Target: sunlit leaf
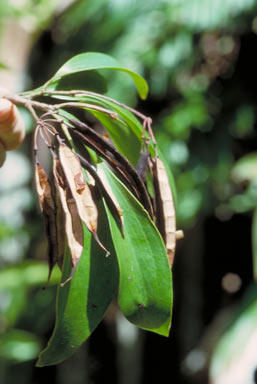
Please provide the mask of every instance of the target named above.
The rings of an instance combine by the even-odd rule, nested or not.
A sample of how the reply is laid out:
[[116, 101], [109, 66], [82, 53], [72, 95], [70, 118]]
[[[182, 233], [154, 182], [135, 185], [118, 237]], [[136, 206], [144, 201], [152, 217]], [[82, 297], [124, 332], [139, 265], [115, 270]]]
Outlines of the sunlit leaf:
[[164, 165], [159, 157], [153, 160], [153, 167], [154, 189], [155, 193], [156, 213], [156, 222], [160, 232], [164, 240], [166, 247], [169, 260], [171, 267], [172, 267], [174, 260], [175, 251], [176, 243], [176, 221], [175, 212], [172, 193], [169, 184], [167, 173]]
[[[55, 329], [46, 349], [40, 355], [37, 365], [43, 366], [56, 364], [71, 356], [90, 335], [102, 319], [106, 310], [113, 298], [118, 286], [118, 270], [116, 260], [115, 252], [111, 243], [107, 220], [101, 208], [101, 219], [99, 225], [99, 236], [105, 238], [111, 253], [107, 258], [105, 252], [100, 248], [89, 231], [83, 225], [84, 235], [84, 249], [74, 274], [72, 280], [63, 287], [59, 287], [58, 291], [56, 321]], [[65, 258], [62, 280], [64, 283], [70, 275], [71, 269], [70, 258], [67, 251]]]
[[137, 88], [139, 94], [141, 98], [146, 99], [148, 91], [148, 86], [145, 80], [141, 76], [134, 72], [122, 66], [112, 57], [105, 54], [93, 52], [88, 52], [77, 55], [68, 60], [44, 86], [45, 89], [56, 89], [61, 79], [69, 75], [80, 72], [94, 70], [110, 69], [124, 72], [130, 75], [134, 82]]
[[116, 121], [112, 119], [104, 114], [96, 111], [92, 111], [92, 113], [102, 124], [106, 129], [110, 136], [112, 140], [115, 144], [118, 150], [135, 166], [138, 160], [141, 146], [141, 142], [127, 124], [121, 121]]
[[162, 239], [155, 226], [142, 206], [108, 168], [107, 166], [102, 163], [97, 168], [105, 174], [111, 188], [123, 211], [124, 219], [124, 238], [122, 235], [119, 227], [106, 206], [114, 245], [116, 250], [119, 266], [120, 276], [118, 300], [121, 310], [128, 320], [140, 327], [163, 335], [168, 336], [171, 322], [172, 292], [172, 286], [171, 273], [165, 248]]

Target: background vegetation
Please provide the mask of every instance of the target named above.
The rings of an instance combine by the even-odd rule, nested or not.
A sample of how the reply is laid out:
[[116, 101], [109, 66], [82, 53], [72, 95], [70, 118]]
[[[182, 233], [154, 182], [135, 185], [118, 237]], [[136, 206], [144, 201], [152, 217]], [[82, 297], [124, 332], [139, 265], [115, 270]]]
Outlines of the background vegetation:
[[0, 171], [0, 382], [6, 384], [17, 382], [39, 384], [45, 382], [61, 384], [99, 383], [109, 380], [113, 383], [147, 383], [149, 379], [160, 381], [167, 376], [175, 383], [244, 383], [253, 383], [257, 362], [256, 353], [257, 289], [253, 278], [257, 268], [253, 260], [257, 250], [256, 208], [257, 204], [256, 107], [256, 88], [257, 2], [253, 0], [161, 0], [157, 1], [111, 0], [49, 1], [10, 0], [0, 4], [0, 60], [1, 64], [0, 81], [14, 90], [32, 88], [45, 82], [67, 59], [80, 52], [93, 51], [111, 54], [124, 65], [144, 75], [150, 85], [150, 95], [146, 101], [138, 101], [135, 89], [129, 78], [121, 74], [109, 74], [107, 94], [138, 109], [153, 118], [155, 134], [174, 174], [177, 188], [177, 214], [178, 226], [183, 228], [186, 237], [178, 246], [174, 268], [174, 300], [173, 325], [168, 339], [138, 330], [124, 320], [113, 306], [91, 338], [71, 359], [57, 366], [39, 369], [34, 367], [36, 356], [51, 334], [54, 322], [54, 305], [58, 272], [54, 274], [51, 287], [41, 291], [47, 275], [42, 219], [39, 215], [33, 187], [30, 134], [32, 123], [26, 113], [28, 137], [21, 150], [9, 154], [7, 163]]

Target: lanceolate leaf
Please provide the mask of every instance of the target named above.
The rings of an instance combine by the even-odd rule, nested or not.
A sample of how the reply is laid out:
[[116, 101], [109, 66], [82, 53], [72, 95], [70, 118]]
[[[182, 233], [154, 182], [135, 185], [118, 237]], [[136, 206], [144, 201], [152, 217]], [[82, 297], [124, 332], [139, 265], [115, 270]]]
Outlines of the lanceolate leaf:
[[117, 200], [123, 212], [124, 220], [124, 239], [116, 223], [106, 205], [113, 241], [118, 259], [120, 274], [118, 301], [121, 310], [128, 320], [140, 327], [163, 335], [168, 336], [171, 322], [172, 296], [172, 282], [171, 273], [165, 247], [160, 235], [155, 226], [142, 206], [108, 168], [105, 164], [101, 163], [97, 168], [104, 173]]
[[107, 252], [108, 252], [99, 240], [97, 235], [98, 213], [97, 208], [93, 199], [90, 189], [85, 180], [82, 170], [80, 162], [78, 158], [67, 145], [61, 144], [59, 148], [59, 152], [60, 160], [62, 167], [66, 177], [66, 181], [68, 184], [75, 203], [77, 207], [77, 209], [79, 216], [86, 226], [93, 234], [100, 247], [101, 246]]
[[169, 184], [167, 173], [163, 163], [159, 157], [153, 159], [153, 176], [155, 196], [156, 216], [156, 222], [162, 236], [166, 245], [167, 252], [169, 260], [171, 267], [172, 267], [174, 260], [175, 249], [176, 243], [176, 221], [175, 212], [172, 193]]
[[[84, 108], [98, 119], [110, 135], [113, 142], [121, 153], [122, 153], [135, 167], [139, 158], [142, 142], [142, 136], [143, 130], [141, 122], [132, 113], [132, 112], [110, 100], [107, 100], [98, 94], [82, 95], [73, 96], [63, 95], [54, 95], [54, 97], [66, 100], [75, 100], [92, 104], [97, 105], [115, 112], [118, 114], [118, 118], [115, 120], [103, 113], [88, 108]], [[175, 206], [177, 198], [174, 178], [164, 157], [157, 144], [157, 152], [160, 158], [164, 163], [173, 195]], [[153, 145], [150, 142], [149, 152], [154, 158], [155, 152]], [[62, 111], [62, 114], [66, 114], [66, 111]], [[72, 115], [67, 114], [68, 119]]]
[[[83, 248], [83, 232], [82, 227], [76, 205], [74, 199], [71, 199], [72, 196], [69, 187], [65, 185], [65, 180], [63, 172], [58, 158], [55, 158], [53, 164], [54, 165], [53, 170], [55, 182], [56, 190], [56, 199], [58, 202], [59, 209], [61, 206], [64, 214], [65, 230], [66, 234], [67, 244], [70, 250], [70, 255], [73, 267], [73, 271], [74, 270], [81, 256]], [[64, 236], [62, 241], [65, 241]]]
[[134, 82], [137, 88], [139, 94], [141, 98], [146, 99], [148, 91], [148, 86], [145, 80], [141, 76], [134, 72], [124, 67], [118, 62], [113, 58], [105, 54], [93, 52], [88, 52], [77, 55], [73, 57], [65, 63], [49, 81], [45, 84], [44, 89], [49, 89], [53, 90], [57, 88], [59, 81], [64, 77], [76, 73], [85, 71], [96, 70], [108, 69], [117, 70], [124, 72], [130, 75]]
[[[118, 288], [118, 270], [115, 253], [110, 238], [110, 234], [108, 228], [108, 223], [103, 209], [100, 203], [99, 210], [101, 219], [99, 224], [99, 233], [107, 242], [111, 253], [109, 257], [105, 257], [106, 253], [97, 245], [92, 235], [83, 224], [84, 236], [84, 247], [83, 252], [74, 274], [72, 280], [63, 287], [59, 287], [57, 301], [56, 325], [52, 336], [46, 349], [41, 352], [37, 366], [43, 367], [49, 365], [54, 365], [63, 361], [72, 355], [90, 335], [101, 321], [106, 310], [113, 298]], [[62, 280], [64, 283], [70, 275], [71, 269], [70, 258], [67, 250], [65, 257]]]

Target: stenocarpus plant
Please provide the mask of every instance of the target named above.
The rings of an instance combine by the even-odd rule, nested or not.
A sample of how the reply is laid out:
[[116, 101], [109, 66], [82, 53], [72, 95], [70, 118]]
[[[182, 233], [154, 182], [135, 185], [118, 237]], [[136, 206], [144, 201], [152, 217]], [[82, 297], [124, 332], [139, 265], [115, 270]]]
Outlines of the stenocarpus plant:
[[[44, 215], [48, 242], [49, 277], [56, 262], [62, 270], [62, 278], [58, 291], [55, 329], [46, 349], [40, 355], [38, 366], [56, 364], [69, 357], [89, 336], [99, 323], [109, 305], [116, 295], [120, 309], [129, 321], [144, 329], [168, 336], [171, 323], [172, 297], [171, 267], [173, 263], [176, 239], [182, 235], [176, 228], [171, 176], [166, 168], [152, 130], [150, 118], [127, 106], [101, 94], [84, 90], [62, 89], [64, 79], [71, 79], [69, 86], [72, 88], [72, 75], [100, 69], [114, 69], [128, 73], [133, 79], [142, 98], [146, 97], [148, 89], [146, 82], [141, 76], [121, 66], [111, 57], [97, 53], [86, 53], [74, 57], [64, 64], [48, 82], [38, 89], [17, 95], [3, 95], [3, 102], [10, 104], [15, 112], [15, 105], [20, 105], [28, 109], [35, 121], [34, 142], [35, 172], [35, 183], [41, 210]], [[43, 169], [38, 152], [38, 145], [46, 145], [52, 160], [52, 177]], [[10, 128], [4, 142], [11, 142], [15, 134]], [[92, 117], [100, 124], [91, 125]]]

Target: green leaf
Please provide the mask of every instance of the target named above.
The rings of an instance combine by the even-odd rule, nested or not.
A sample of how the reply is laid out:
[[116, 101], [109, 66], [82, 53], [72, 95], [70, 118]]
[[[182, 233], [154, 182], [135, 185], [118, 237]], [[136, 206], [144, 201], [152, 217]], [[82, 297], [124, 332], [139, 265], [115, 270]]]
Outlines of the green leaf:
[[[126, 156], [131, 163], [135, 166], [139, 158], [142, 139], [143, 128], [141, 123], [132, 112], [110, 100], [106, 100], [105, 98], [101, 98], [101, 95], [95, 95], [93, 96], [84, 96], [79, 98], [80, 100], [88, 103], [97, 104], [105, 108], [110, 109], [118, 113], [120, 120], [116, 122], [112, 119], [105, 115], [91, 110], [90, 112], [95, 115], [104, 126], [110, 135], [114, 143], [124, 156]], [[171, 189], [172, 189], [175, 206], [177, 201], [177, 196], [175, 183], [173, 175], [169, 167], [167, 162], [160, 149], [157, 144], [157, 151], [159, 156], [165, 165]], [[151, 156], [155, 157], [155, 150], [152, 144], [150, 142], [149, 151]], [[121, 123], [123, 118], [124, 124]]]
[[[118, 285], [118, 270], [115, 252], [112, 245], [106, 217], [104, 211], [100, 206], [99, 228], [98, 233], [99, 237], [111, 253], [107, 258], [105, 253], [97, 244], [89, 231], [83, 225], [84, 235], [84, 249], [81, 257], [74, 274], [72, 280], [63, 287], [58, 288], [56, 322], [55, 329], [46, 349], [41, 352], [37, 366], [53, 365], [61, 362], [71, 356], [90, 335], [101, 321], [105, 312], [117, 291]], [[69, 277], [71, 269], [70, 257], [67, 250], [65, 258], [62, 281], [65, 281]]]
[[65, 63], [49, 81], [44, 85], [43, 89], [56, 89], [61, 79], [69, 75], [80, 72], [94, 70], [110, 69], [114, 70], [118, 70], [126, 73], [130, 75], [134, 82], [137, 88], [139, 94], [142, 99], [146, 99], [148, 92], [148, 86], [146, 82], [143, 77], [132, 71], [120, 65], [115, 59], [108, 55], [100, 53], [92, 52], [88, 52], [77, 55], [73, 57]]
[[77, 89], [91, 91], [101, 93], [107, 93], [107, 80], [100, 74], [96, 71], [81, 71], [79, 72], [75, 72], [56, 80], [47, 87], [47, 89], [68, 91], [70, 90]]
[[252, 224], [252, 245], [253, 263], [253, 272], [254, 278], [257, 282], [257, 207], [254, 211], [253, 215]]
[[[113, 142], [121, 153], [122, 153], [135, 167], [139, 158], [142, 140], [142, 125], [132, 113], [124, 108], [111, 101], [107, 100], [96, 94], [96, 95], [74, 97], [65, 95], [54, 95], [55, 98], [71, 101], [77, 101], [99, 106], [114, 112], [118, 113], [118, 118], [116, 119], [111, 118], [104, 113], [90, 108], [91, 107], [82, 108], [86, 110], [99, 120], [109, 134]], [[151, 145], [152, 154], [154, 155], [154, 150]]]
[[137, 137], [127, 124], [120, 120], [115, 120], [104, 114], [100, 112], [96, 111], [90, 112], [98, 119], [105, 128], [119, 151], [120, 151], [135, 167], [139, 158], [141, 143]]
[[[83, 108], [96, 117], [102, 124], [110, 135], [118, 150], [135, 166], [139, 158], [142, 141], [143, 128], [141, 123], [133, 113], [124, 107], [115, 103], [112, 100], [108, 100], [95, 93], [94, 95], [81, 95], [77, 96], [63, 95], [55, 95], [51, 97], [65, 100], [86, 102], [86, 103], [100, 106], [115, 112], [118, 114], [118, 119], [114, 120], [105, 114], [89, 108]], [[157, 151], [165, 166], [172, 191], [175, 205], [177, 201], [177, 196], [175, 183], [173, 175], [160, 149], [157, 144]], [[155, 150], [152, 144], [150, 143], [149, 149], [151, 156], [155, 157]]]
[[142, 206], [112, 172], [108, 168], [103, 162], [98, 166], [98, 170], [104, 173], [117, 200], [123, 212], [124, 220], [124, 231], [125, 237], [122, 237], [120, 229], [110, 212], [106, 206], [112, 237], [118, 260], [120, 275], [118, 299], [119, 305], [122, 312], [129, 321], [144, 329], [168, 336], [171, 323], [172, 297], [172, 280], [170, 268], [164, 244], [160, 235], [155, 226]]

